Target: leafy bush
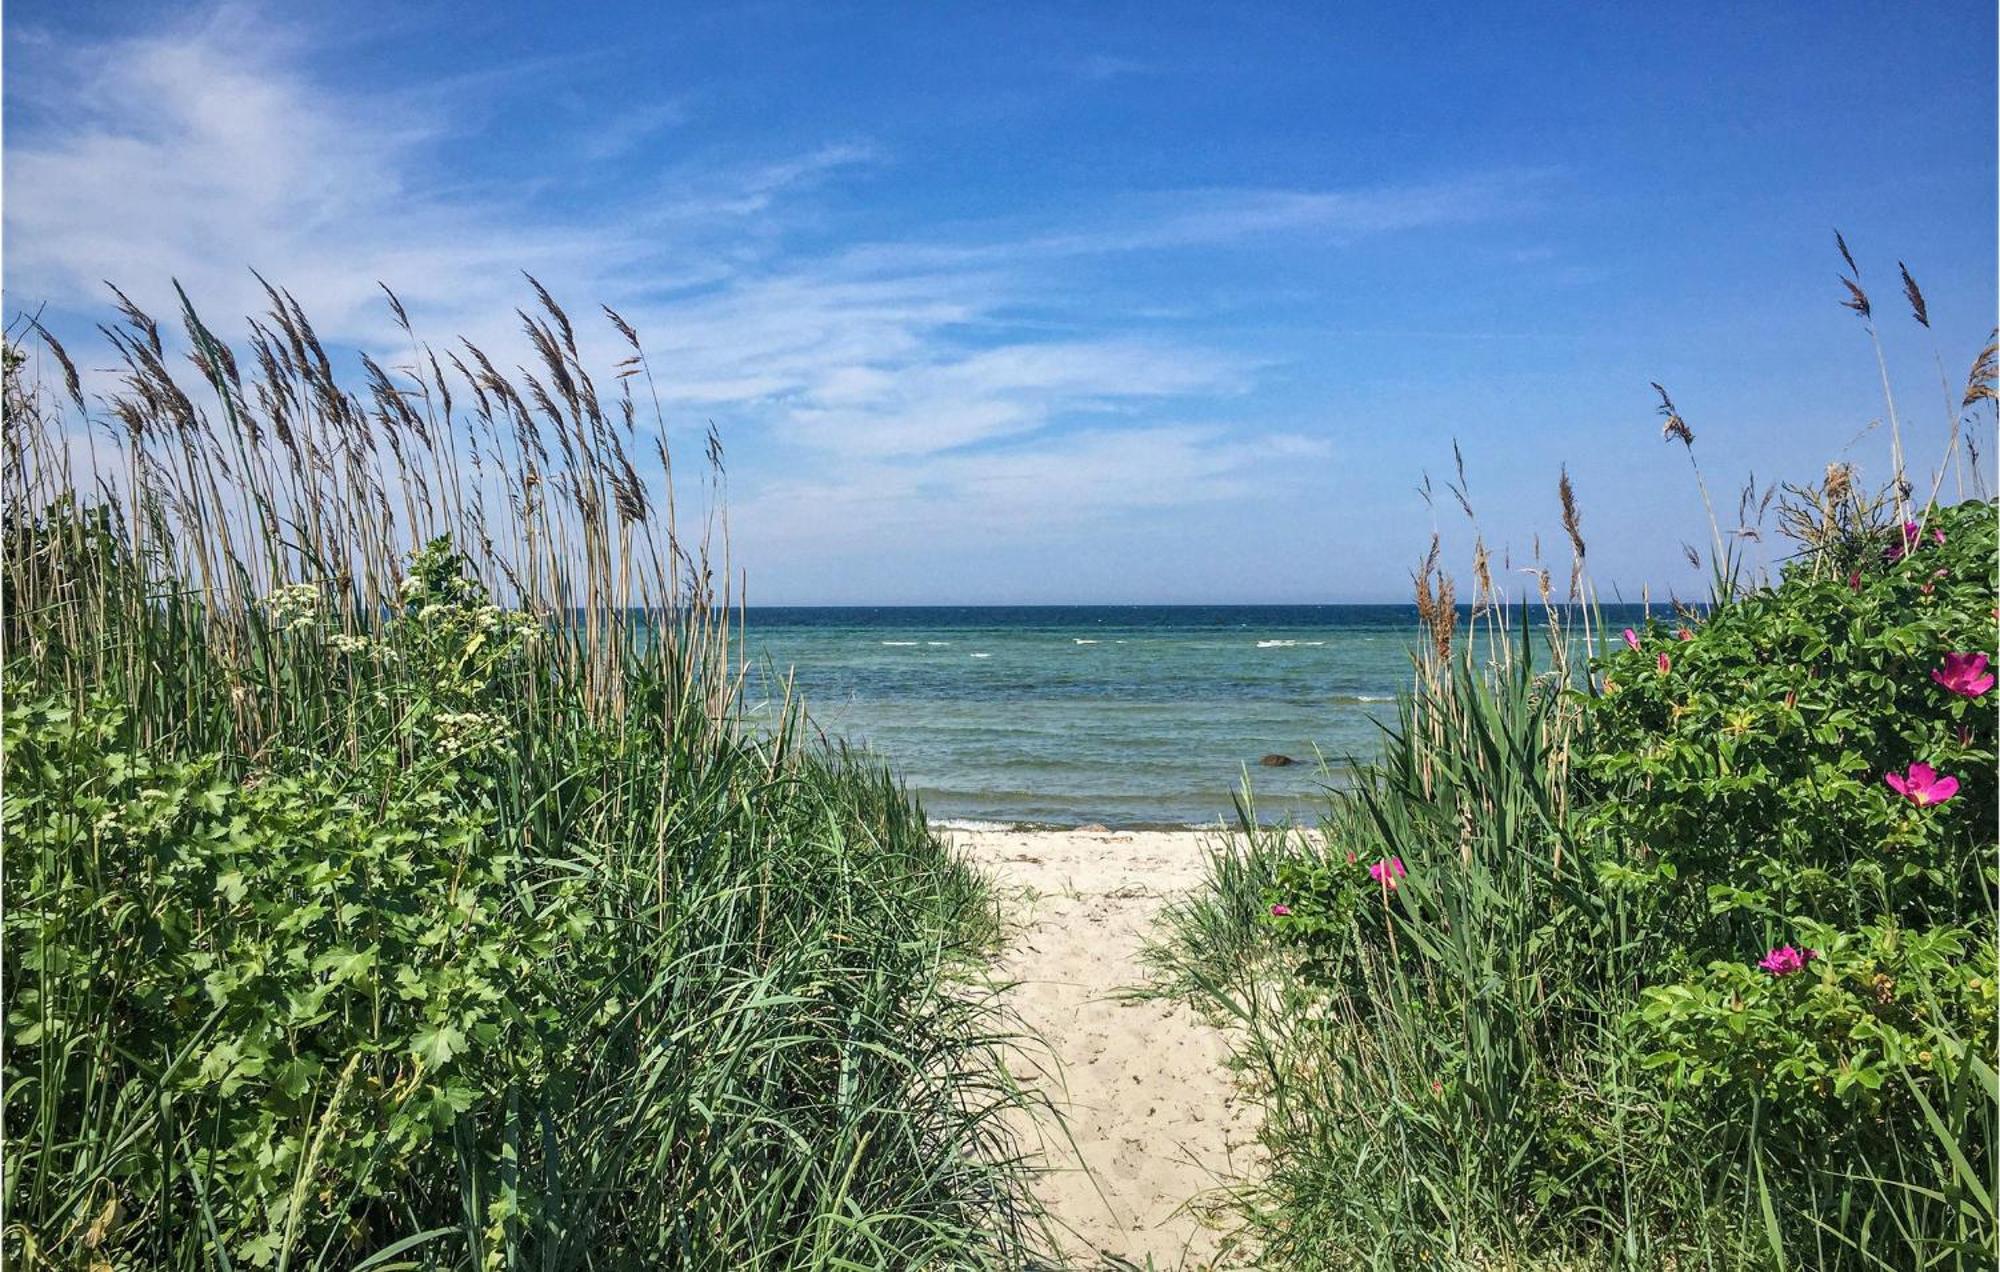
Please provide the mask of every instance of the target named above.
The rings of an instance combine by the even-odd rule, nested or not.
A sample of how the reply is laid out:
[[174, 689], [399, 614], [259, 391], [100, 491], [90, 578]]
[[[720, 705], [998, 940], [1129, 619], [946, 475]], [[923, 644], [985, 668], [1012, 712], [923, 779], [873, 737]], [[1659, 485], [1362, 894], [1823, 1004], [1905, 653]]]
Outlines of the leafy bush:
[[[1969, 503], [1934, 513], [1916, 551], [1839, 578], [1796, 571], [1779, 587], [1750, 594], [1694, 625], [1654, 623], [1600, 665], [1605, 691], [1592, 701], [1582, 763], [1587, 829], [1610, 837], [1621, 851], [1603, 869], [1608, 882], [1652, 887], [1649, 927], [1663, 937], [1662, 958], [1684, 954], [1699, 963], [1792, 942], [1783, 924], [1797, 914], [1845, 924], [1885, 916], [1910, 925], [1957, 921], [1989, 910], [1996, 795], [1992, 699], [1956, 693], [1937, 682], [1949, 653], [1994, 654], [1994, 505]], [[1917, 804], [1884, 781], [1915, 763], [1954, 777], [1957, 793], [1936, 807]]]
[[[1995, 505], [1977, 501], [1932, 511], [1921, 526], [1892, 527], [1829, 570], [1802, 561], [1780, 585], [1722, 606], [1693, 628], [1652, 624], [1600, 664], [1604, 691], [1591, 701], [1583, 747], [1584, 833], [1601, 837], [1600, 880], [1631, 898], [1637, 929], [1653, 952], [1638, 1010], [1645, 1065], [1717, 1128], [1751, 1128], [1752, 1151], [1792, 1174], [1819, 1172], [1829, 1195], [1850, 1191], [1839, 1177], [1894, 1170], [1938, 1130], [1934, 1110], [1967, 1081], [1992, 1088], [1996, 963], [1994, 826], [1996, 821], [1993, 682]], [[1897, 1181], [1904, 1197], [1937, 1194], [1924, 1226], [1960, 1255], [1994, 1241], [1992, 1200], [1963, 1191], [1957, 1175], [1991, 1178], [1994, 1102], [1969, 1103], [1947, 1136], [1967, 1170]], [[1773, 1244], [1802, 1222], [1798, 1199], [1774, 1203]]]
[[[1894, 534], [1877, 562], [1842, 579], [1804, 576], [1722, 608], [1678, 641], [1655, 625], [1601, 665], [1610, 687], [1592, 702], [1585, 748], [1591, 807], [1584, 824], [1612, 844], [1598, 870], [1609, 886], [1636, 889], [1658, 958], [1654, 981], [1688, 980], [1649, 989], [1646, 1019], [1661, 1031], [1663, 1049], [1651, 1059], [1688, 1082], [1724, 1080], [1711, 1055], [1717, 1035], [1685, 1055], [1674, 1047], [1682, 1032], [1720, 1028], [1760, 1054], [1773, 1047], [1779, 1021], [1802, 1004], [1819, 1004], [1776, 1061], [1723, 1066], [1758, 1088], [1779, 1069], [1806, 1084], [1772, 1112], [1785, 1113], [1809, 1091], [1847, 1097], [1883, 1090], [1904, 1067], [1942, 1064], [1964, 1049], [1948, 1039], [1990, 1034], [1991, 934], [1995, 808], [1994, 718], [1975, 677], [1947, 687], [1946, 654], [1993, 656], [1994, 505], [1974, 503], [1937, 511], [1906, 554]], [[1942, 803], [1919, 803], [1886, 781], [1916, 764], [1950, 776], [1954, 790]], [[1768, 951], [1789, 947], [1818, 954], [1801, 969], [1758, 970]], [[1736, 1013], [1777, 1013], [1754, 1029]]]

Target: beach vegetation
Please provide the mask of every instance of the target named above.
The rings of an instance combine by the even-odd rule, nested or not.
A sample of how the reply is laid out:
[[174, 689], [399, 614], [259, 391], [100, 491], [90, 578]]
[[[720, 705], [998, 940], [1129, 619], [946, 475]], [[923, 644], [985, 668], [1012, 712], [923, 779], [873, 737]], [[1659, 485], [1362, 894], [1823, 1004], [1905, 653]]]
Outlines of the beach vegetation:
[[[638, 454], [671, 473], [664, 420], [634, 406], [653, 397], [638, 333], [608, 310], [606, 328], [624, 350], [599, 393], [569, 317], [545, 292], [520, 318], [531, 367], [509, 377], [476, 345], [428, 346], [387, 298], [409, 347], [398, 367], [327, 349], [290, 295], [274, 288], [245, 345], [229, 347], [187, 305], [173, 330], [118, 295], [123, 320], [105, 329], [117, 371], [86, 378], [47, 332], [10, 332], [5, 420], [5, 850], [4, 1262], [24, 1268], [1023, 1268], [1045, 1244], [1011, 1120], [1029, 1100], [1000, 1065], [1011, 1020], [973, 974], [996, 934], [991, 895], [882, 766], [816, 739], [795, 702], [754, 730], [741, 711], [724, 536], [709, 517], [691, 537], [676, 529], [671, 488], [647, 487]], [[723, 457], [710, 437], [709, 493]]]
[[[1770, 577], [1746, 553], [1772, 494], [1745, 493], [1735, 531], [1711, 517], [1710, 594], [1701, 604], [1660, 606], [1646, 621], [1612, 629], [1590, 595], [1577, 499], [1565, 473], [1560, 492], [1574, 604], [1561, 604], [1543, 572], [1539, 600], [1508, 608], [1480, 578], [1473, 605], [1457, 606], [1432, 549], [1416, 578], [1422, 624], [1413, 681], [1380, 745], [1313, 828], [1242, 827], [1238, 842], [1212, 856], [1210, 891], [1176, 909], [1154, 952], [1160, 991], [1190, 997], [1233, 1025], [1241, 1068], [1263, 1103], [1268, 1170], [1236, 1194], [1242, 1221], [1276, 1267], [1977, 1268], [1995, 1261], [2000, 1081], [1995, 1072], [1996, 910], [1994, 659], [1996, 516], [1964, 443], [1993, 403], [1991, 345], [1975, 361], [1937, 473], [1907, 474], [1893, 404], [1891, 481], [1869, 492], [1845, 463], [1777, 504], [1789, 553]], [[1660, 389], [1665, 439], [1694, 455], [1693, 431]]]

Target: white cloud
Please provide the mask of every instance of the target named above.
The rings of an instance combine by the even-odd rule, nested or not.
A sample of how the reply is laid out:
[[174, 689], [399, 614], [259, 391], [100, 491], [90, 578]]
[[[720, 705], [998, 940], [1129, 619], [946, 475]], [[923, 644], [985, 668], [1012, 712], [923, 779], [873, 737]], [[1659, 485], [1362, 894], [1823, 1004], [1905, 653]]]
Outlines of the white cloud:
[[1212, 190], [1151, 193], [1053, 223], [996, 222], [913, 241], [870, 241], [867, 229], [809, 253], [794, 246], [803, 225], [827, 242], [817, 190], [894, 158], [851, 136], [749, 161], [638, 173], [586, 212], [544, 204], [543, 192], [565, 174], [531, 165], [571, 163], [579, 181], [631, 165], [639, 146], [699, 129], [700, 117], [684, 100], [632, 104], [591, 142], [558, 159], [481, 152], [488, 169], [467, 172], [463, 138], [477, 80], [415, 94], [351, 92], [306, 62], [312, 43], [248, 10], [222, 9], [181, 28], [95, 45], [44, 46], [11, 86], [6, 215], [8, 299], [93, 313], [107, 277], [159, 312], [171, 311], [169, 277], [183, 282], [216, 327], [265, 307], [250, 266], [293, 291], [327, 338], [393, 353], [401, 347], [375, 283], [390, 282], [433, 341], [460, 332], [500, 353], [518, 346], [513, 308], [527, 299], [519, 271], [535, 273], [560, 297], [612, 303], [641, 329], [675, 419], [758, 436], [762, 456], [736, 494], [760, 550], [825, 549], [830, 524], [862, 537], [1053, 530], [1131, 512], [1238, 499], [1326, 460], [1325, 439], [1250, 424], [1190, 426], [1162, 420], [1214, 417], [1255, 390], [1258, 362], [1161, 334], [1136, 314], [1077, 312], [1065, 331], [1024, 336], [1023, 309], [1062, 293], [1062, 270], [1077, 257], [1192, 247], [1287, 232], [1340, 240], [1502, 214], [1528, 196], [1533, 175], [1364, 191]]
[[756, 548], [786, 544], [809, 545], [813, 551], [850, 550], [865, 556], [921, 541], [928, 550], [1000, 539], [1026, 544], [1064, 538], [1083, 528], [1115, 524], [1129, 513], [1225, 503], [1304, 478], [1297, 471], [1271, 470], [1270, 460], [1324, 460], [1332, 450], [1323, 440], [1287, 435], [1242, 437], [1238, 431], [1219, 425], [1142, 425], [1118, 429], [1088, 429], [990, 451], [932, 456], [921, 461], [867, 460], [846, 465], [836, 474], [774, 481], [736, 509], [732, 519]]

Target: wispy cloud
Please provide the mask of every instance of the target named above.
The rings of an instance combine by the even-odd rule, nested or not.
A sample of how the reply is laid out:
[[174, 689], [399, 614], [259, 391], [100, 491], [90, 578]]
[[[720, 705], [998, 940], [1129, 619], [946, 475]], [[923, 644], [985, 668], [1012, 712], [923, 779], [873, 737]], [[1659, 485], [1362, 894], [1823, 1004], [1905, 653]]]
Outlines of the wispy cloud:
[[603, 163], [622, 158], [661, 133], [687, 122], [691, 111], [686, 103], [677, 100], [624, 107], [616, 113], [596, 115], [580, 132], [577, 152], [586, 161]]
[[[215, 321], [262, 308], [250, 266], [292, 289], [330, 338], [371, 348], [397, 344], [374, 284], [393, 284], [423, 331], [508, 346], [527, 269], [564, 296], [613, 303], [642, 329], [677, 419], [716, 418], [753, 456], [738, 486], [743, 525], [761, 551], [826, 550], [833, 524], [864, 546], [895, 534], [941, 537], [1030, 525], [1046, 533], [1135, 509], [1232, 499], [1326, 461], [1329, 446], [1294, 422], [1230, 416], [1268, 369], [1257, 361], [1164, 332], [1135, 313], [1073, 305], [1060, 331], [1031, 331], [1021, 313], [1057, 293], [1070, 262], [1294, 234], [1337, 242], [1508, 214], [1534, 199], [1535, 173], [1357, 190], [1214, 189], [1144, 193], [1067, 215], [963, 225], [915, 240], [878, 238], [852, 211], [830, 234], [823, 192], [858, 173], [892, 172], [897, 158], [866, 138], [834, 137], [788, 152], [639, 173], [587, 209], [543, 194], [567, 173], [471, 167], [459, 146], [473, 87], [411, 94], [349, 92], [307, 66], [295, 33], [247, 11], [224, 9], [177, 28], [96, 45], [49, 47], [9, 85], [11, 103], [28, 102], [6, 153], [7, 299], [91, 312], [108, 277], [164, 309], [168, 277], [180, 279]], [[632, 109], [559, 160], [582, 176], [701, 126], [697, 111], [680, 101]]]

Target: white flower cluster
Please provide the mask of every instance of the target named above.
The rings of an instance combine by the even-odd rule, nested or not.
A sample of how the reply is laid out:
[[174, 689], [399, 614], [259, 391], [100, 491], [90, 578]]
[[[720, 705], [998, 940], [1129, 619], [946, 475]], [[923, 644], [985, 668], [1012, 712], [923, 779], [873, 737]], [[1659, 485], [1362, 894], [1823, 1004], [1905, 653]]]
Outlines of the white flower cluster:
[[525, 611], [504, 609], [490, 604], [481, 608], [474, 619], [481, 629], [492, 635], [517, 639], [524, 645], [531, 645], [542, 637], [542, 627], [533, 614]]
[[261, 601], [273, 619], [288, 631], [299, 632], [315, 626], [320, 621], [322, 600], [318, 586], [307, 583], [299, 583], [280, 587]]
[[453, 756], [498, 747], [512, 734], [508, 725], [496, 715], [479, 712], [439, 712], [434, 717], [437, 745], [446, 756]]

